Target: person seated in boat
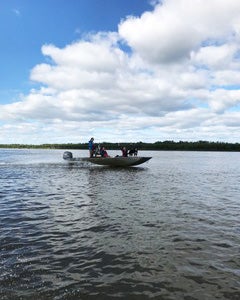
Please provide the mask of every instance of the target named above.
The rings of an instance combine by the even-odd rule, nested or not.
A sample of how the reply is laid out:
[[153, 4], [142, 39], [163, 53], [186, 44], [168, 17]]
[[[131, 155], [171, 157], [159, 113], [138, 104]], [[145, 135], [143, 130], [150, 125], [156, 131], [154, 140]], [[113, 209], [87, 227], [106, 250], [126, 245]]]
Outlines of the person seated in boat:
[[122, 147], [121, 150], [122, 151], [122, 155], [123, 157], [127, 157], [128, 156], [128, 152], [126, 148], [127, 147]]
[[138, 154], [138, 149], [136, 148], [134, 148], [134, 156], [137, 156]]
[[106, 147], [102, 147], [100, 151], [101, 158], [102, 157], [110, 157], [107, 152], [105, 148]]
[[93, 157], [94, 153], [95, 146], [94, 143], [94, 138], [93, 137], [89, 140], [88, 144], [89, 152], [89, 156], [92, 157]]
[[138, 149], [137, 148], [133, 148], [129, 150], [128, 155], [132, 156], [134, 156], [132, 155], [137, 156], [138, 152]]
[[101, 156], [100, 151], [101, 151], [101, 147], [98, 143], [98, 145], [95, 145], [94, 150], [94, 156], [96, 157], [100, 157]]

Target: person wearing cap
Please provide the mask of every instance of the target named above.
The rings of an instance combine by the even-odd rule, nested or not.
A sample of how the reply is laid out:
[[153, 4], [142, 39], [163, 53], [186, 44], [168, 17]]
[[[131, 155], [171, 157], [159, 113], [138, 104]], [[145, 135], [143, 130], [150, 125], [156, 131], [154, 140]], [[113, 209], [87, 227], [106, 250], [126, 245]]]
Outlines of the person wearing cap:
[[93, 157], [94, 151], [94, 138], [93, 137], [89, 140], [88, 144], [89, 152], [90, 157]]

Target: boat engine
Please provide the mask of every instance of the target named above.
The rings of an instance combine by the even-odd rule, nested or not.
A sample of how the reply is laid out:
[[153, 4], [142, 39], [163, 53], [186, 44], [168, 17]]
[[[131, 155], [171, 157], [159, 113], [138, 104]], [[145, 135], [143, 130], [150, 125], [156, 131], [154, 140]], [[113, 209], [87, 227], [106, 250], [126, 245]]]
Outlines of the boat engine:
[[73, 158], [72, 152], [68, 151], [65, 151], [63, 154], [63, 159], [65, 160], [69, 160]]

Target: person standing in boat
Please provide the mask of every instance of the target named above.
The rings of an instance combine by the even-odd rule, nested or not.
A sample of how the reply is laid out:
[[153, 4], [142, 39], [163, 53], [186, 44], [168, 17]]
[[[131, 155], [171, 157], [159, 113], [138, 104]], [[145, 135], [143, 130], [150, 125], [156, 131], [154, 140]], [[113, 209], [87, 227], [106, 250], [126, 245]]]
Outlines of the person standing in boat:
[[94, 138], [93, 137], [89, 140], [88, 144], [89, 152], [90, 157], [93, 157], [95, 145], [94, 144]]

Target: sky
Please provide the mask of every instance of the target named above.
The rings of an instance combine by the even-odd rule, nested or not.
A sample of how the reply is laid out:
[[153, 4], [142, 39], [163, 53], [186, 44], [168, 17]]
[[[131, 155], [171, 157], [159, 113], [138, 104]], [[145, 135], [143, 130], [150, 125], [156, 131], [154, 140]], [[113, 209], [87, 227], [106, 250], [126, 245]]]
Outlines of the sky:
[[0, 0], [0, 6], [0, 144], [86, 143], [93, 135], [96, 142], [152, 142], [169, 140], [180, 141], [197, 141], [201, 140], [240, 143], [240, 0], [65, 0]]

